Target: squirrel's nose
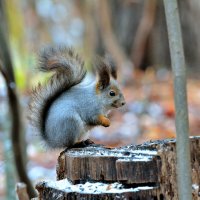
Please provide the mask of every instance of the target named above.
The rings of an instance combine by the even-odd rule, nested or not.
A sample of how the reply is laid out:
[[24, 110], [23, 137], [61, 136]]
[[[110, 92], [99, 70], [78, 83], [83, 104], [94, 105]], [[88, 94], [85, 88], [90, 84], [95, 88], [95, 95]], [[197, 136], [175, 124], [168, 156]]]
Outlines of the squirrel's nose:
[[121, 106], [123, 106], [127, 103], [125, 102], [123, 102], [122, 101]]

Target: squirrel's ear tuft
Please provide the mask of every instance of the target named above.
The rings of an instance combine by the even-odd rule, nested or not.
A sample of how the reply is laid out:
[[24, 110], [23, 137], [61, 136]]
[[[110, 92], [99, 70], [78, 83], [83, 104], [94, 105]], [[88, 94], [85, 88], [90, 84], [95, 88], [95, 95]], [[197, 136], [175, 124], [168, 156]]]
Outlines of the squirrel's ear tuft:
[[111, 76], [116, 80], [117, 78], [117, 68], [116, 64], [111, 55], [107, 54], [106, 53], [105, 58], [106, 62], [109, 64]]
[[99, 58], [101, 57], [96, 57], [95, 62], [95, 66], [97, 70], [98, 76], [98, 80], [96, 85], [96, 89], [98, 90], [102, 90], [109, 86], [110, 82], [110, 68], [104, 60], [105, 59]]

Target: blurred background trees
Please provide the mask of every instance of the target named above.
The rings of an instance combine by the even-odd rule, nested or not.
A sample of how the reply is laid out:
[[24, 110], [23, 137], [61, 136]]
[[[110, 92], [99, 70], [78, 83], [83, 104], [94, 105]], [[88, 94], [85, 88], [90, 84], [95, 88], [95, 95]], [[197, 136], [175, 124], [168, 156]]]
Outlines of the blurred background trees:
[[[92, 1], [88, 0], [82, 1], [78, 0], [58, 1], [43, 0], [35, 1], [32, 0], [28, 1], [7, 0], [6, 4], [9, 27], [9, 36], [12, 48], [12, 54], [18, 67], [26, 67], [27, 73], [30, 72], [29, 68], [33, 68], [34, 62], [33, 55], [44, 45], [49, 43], [66, 44], [79, 49], [89, 61], [95, 53], [103, 55], [108, 52], [112, 55], [124, 74], [129, 74], [134, 68], [145, 69], [153, 66], [158, 68], [163, 67], [170, 67], [168, 41], [166, 29], [166, 23], [164, 13], [163, 2], [155, 0], [150, 1], [146, 0], [126, 0]], [[179, 3], [184, 42], [185, 51], [187, 64], [189, 69], [193, 69], [198, 70], [200, 45], [199, 40], [198, 19], [200, 4], [198, 1], [180, 0]], [[20, 69], [16, 73], [21, 80], [20, 86], [25, 82], [28, 88], [26, 79]]]
[[[21, 107], [20, 118], [24, 130], [20, 129], [20, 137], [25, 131], [25, 138], [28, 144], [27, 149], [24, 147], [28, 154], [28, 168], [29, 176], [35, 181], [44, 176], [50, 177], [51, 169], [55, 167], [56, 155], [52, 154], [48, 161], [44, 163], [43, 158], [46, 154], [38, 138], [28, 125], [25, 114], [31, 89], [39, 81], [43, 81], [46, 77], [36, 71], [37, 61], [37, 53], [43, 46], [51, 43], [72, 46], [83, 55], [89, 72], [91, 69], [91, 60], [95, 54], [105, 55], [110, 54], [118, 65], [120, 78], [124, 86], [124, 91], [127, 102], [127, 107], [112, 114], [112, 126], [107, 129], [102, 128], [94, 129], [91, 134], [91, 138], [97, 142], [112, 146], [123, 145], [131, 143], [140, 143], [147, 140], [171, 137], [175, 137], [174, 118], [174, 110], [172, 84], [170, 65], [169, 48], [163, 2], [158, 0], [61, 0], [28, 0], [1, 0], [0, 5], [4, 5], [3, 11], [5, 16], [0, 13], [0, 18], [6, 38], [0, 42], [0, 59], [12, 79], [16, 81], [17, 92]], [[194, 78], [199, 77], [200, 51], [200, 19], [200, 2], [196, 0], [178, 0], [180, 13], [187, 70], [191, 78], [188, 83], [189, 99], [190, 131], [193, 136], [199, 133], [200, 114], [200, 82]], [[7, 115], [8, 111], [6, 107], [8, 100], [6, 92], [6, 86], [4, 78], [0, 74], [0, 137], [4, 144], [4, 152], [8, 152], [5, 147], [6, 142], [10, 142], [9, 136], [10, 119]], [[0, 180], [4, 181], [5, 164], [7, 159], [0, 149]], [[0, 186], [0, 195], [5, 193], [5, 184]], [[7, 50], [4, 45], [5, 41], [9, 45]], [[5, 55], [6, 50], [10, 56], [9, 59]], [[9, 60], [13, 67], [7, 62]], [[7, 138], [3, 137], [7, 134]]]
[[[31, 52], [37, 52], [44, 44], [49, 42], [66, 44], [77, 47], [84, 52], [85, 56], [90, 58], [94, 53], [103, 54], [108, 51], [112, 55], [120, 66], [126, 68], [133, 66], [144, 69], [150, 66], [169, 67], [170, 65], [168, 41], [166, 29], [166, 24], [162, 1], [129, 0], [91, 1], [87, 0], [83, 1], [78, 0], [72, 1], [33, 1], [25, 2], [21, 1], [21, 4], [14, 0], [9, 2], [8, 11], [12, 28], [11, 32], [13, 39], [17, 36], [17, 41], [24, 43], [21, 47], [27, 48]], [[199, 57], [199, 40], [198, 19], [200, 4], [198, 1], [183, 0], [179, 2], [186, 58], [189, 67], [198, 69]], [[12, 22], [12, 15], [16, 20], [16, 6], [18, 7], [18, 24]], [[13, 3], [19, 4], [13, 7]]]

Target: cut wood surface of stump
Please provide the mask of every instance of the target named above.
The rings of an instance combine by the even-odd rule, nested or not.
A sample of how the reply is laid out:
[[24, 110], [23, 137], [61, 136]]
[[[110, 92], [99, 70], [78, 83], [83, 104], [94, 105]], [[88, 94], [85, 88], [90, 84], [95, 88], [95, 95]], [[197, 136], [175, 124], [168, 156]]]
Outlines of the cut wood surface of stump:
[[[119, 148], [110, 149], [99, 145], [91, 145], [87, 147], [70, 149], [61, 153], [58, 159], [57, 172], [57, 177], [58, 181], [54, 182], [40, 182], [36, 187], [39, 193], [39, 199], [57, 199], [61, 200], [70, 199], [130, 199], [144, 200], [142, 199], [173, 200], [178, 199], [176, 176], [176, 154], [175, 150], [176, 141], [173, 139], [158, 141], [148, 142], [141, 145], [131, 145]], [[190, 140], [191, 146], [192, 178], [193, 200], [200, 199], [200, 193], [199, 189], [200, 179], [200, 137], [191, 137]]]

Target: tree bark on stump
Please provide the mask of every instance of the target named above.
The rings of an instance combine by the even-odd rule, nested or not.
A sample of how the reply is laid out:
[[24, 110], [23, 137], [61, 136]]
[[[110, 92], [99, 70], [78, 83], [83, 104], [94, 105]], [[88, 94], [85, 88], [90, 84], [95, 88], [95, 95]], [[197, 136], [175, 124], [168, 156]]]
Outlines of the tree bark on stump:
[[[39, 199], [91, 199], [146, 199], [156, 199], [158, 200], [169, 199], [173, 200], [178, 199], [176, 175], [176, 142], [173, 138], [168, 140], [154, 141], [145, 143], [141, 145], [132, 145], [119, 148], [110, 149], [99, 145], [92, 145], [85, 148], [74, 148], [61, 153], [58, 159], [57, 172], [57, 182], [40, 182], [36, 187], [39, 193]], [[193, 199], [196, 200], [200, 199], [200, 192], [199, 188], [200, 180], [200, 137], [190, 137], [191, 149], [191, 154]], [[101, 187], [101, 183], [105, 189], [99, 192], [93, 188]]]

